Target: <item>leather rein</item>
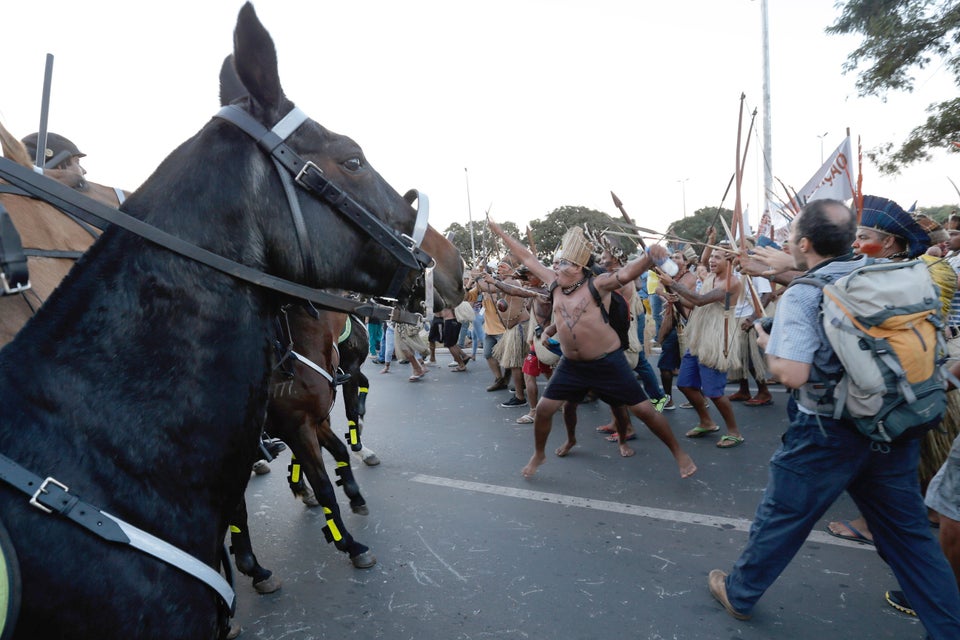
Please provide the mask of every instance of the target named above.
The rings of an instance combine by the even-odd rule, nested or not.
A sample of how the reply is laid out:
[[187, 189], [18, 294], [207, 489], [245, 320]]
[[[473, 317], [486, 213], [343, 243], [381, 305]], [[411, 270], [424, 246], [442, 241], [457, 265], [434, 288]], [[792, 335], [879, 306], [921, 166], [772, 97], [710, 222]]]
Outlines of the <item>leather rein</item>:
[[[425, 195], [414, 192], [419, 203], [413, 236], [402, 234], [389, 227], [328, 179], [313, 162], [305, 160], [285, 143], [285, 139], [308, 118], [300, 109], [295, 108], [269, 130], [240, 108], [230, 104], [215, 115], [233, 124], [252, 137], [271, 158], [284, 185], [305, 266], [312, 265], [312, 255], [295, 186], [299, 186], [312, 196], [323, 200], [389, 251], [400, 264], [384, 297], [398, 299], [402, 285], [410, 271], [420, 272], [434, 261], [420, 248], [428, 223], [428, 202]], [[81, 194], [68, 187], [5, 158], [0, 158], [0, 177], [12, 184], [77, 218], [89, 220], [91, 216], [136, 234], [160, 246], [241, 280], [297, 298], [309, 301], [324, 309], [384, 319], [391, 313], [389, 307], [347, 298], [271, 275], [228, 259]]]

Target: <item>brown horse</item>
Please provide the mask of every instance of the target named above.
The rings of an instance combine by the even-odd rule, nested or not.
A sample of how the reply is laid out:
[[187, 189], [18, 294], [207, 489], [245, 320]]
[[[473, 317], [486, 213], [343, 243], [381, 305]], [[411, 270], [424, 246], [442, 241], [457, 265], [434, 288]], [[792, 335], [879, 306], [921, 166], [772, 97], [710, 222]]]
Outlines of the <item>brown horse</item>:
[[[356, 568], [373, 567], [377, 560], [367, 546], [355, 540], [346, 528], [322, 456], [324, 448], [335, 458], [337, 481], [349, 499], [352, 512], [364, 515], [370, 513], [350, 467], [350, 456], [346, 446], [333, 432], [330, 419], [337, 393], [336, 373], [341, 370], [350, 377], [342, 386], [348, 431], [344, 436], [352, 450], [360, 454], [364, 463], [373, 466], [380, 463], [375, 453], [363, 445], [361, 438], [369, 381], [360, 369], [368, 353], [368, 333], [361, 319], [334, 312], [315, 311], [299, 306], [286, 309], [279, 321], [279, 364], [271, 378], [271, 394], [265, 431], [289, 444], [292, 454], [290, 483], [294, 494], [300, 496], [308, 506], [322, 506], [327, 522], [324, 532], [326, 539], [348, 555]], [[238, 569], [252, 578], [254, 588], [263, 594], [279, 588], [279, 582], [271, 572], [260, 565], [253, 551], [245, 508], [242, 504], [233, 521], [232, 549]], [[433, 279], [435, 305], [443, 306], [450, 290], [440, 287], [453, 285], [451, 280], [438, 274], [452, 268], [450, 263], [437, 264]], [[430, 226], [421, 246], [432, 255], [453, 255], [442, 251], [446, 240]], [[424, 298], [420, 282], [413, 299]], [[301, 472], [309, 483], [304, 483]]]
[[[46, 202], [29, 196], [10, 193], [0, 193], [0, 204], [5, 208], [18, 232], [27, 257], [31, 288], [16, 295], [0, 296], [0, 346], [8, 343], [48, 297], [72, 267], [77, 258], [91, 246], [100, 233], [100, 229], [77, 221]], [[76, 172], [49, 168], [44, 174], [102, 203], [116, 207], [120, 202], [114, 189], [86, 181]], [[4, 157], [23, 166], [32, 167], [30, 155], [22, 143], [0, 123], [0, 142]], [[38, 255], [52, 251], [59, 257]]]

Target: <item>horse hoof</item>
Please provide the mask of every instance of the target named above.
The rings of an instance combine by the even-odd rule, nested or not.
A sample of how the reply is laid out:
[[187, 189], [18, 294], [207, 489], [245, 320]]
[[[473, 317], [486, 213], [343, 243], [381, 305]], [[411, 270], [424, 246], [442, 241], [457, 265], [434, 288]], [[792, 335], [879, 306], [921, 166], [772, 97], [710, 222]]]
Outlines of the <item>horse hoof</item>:
[[264, 475], [270, 473], [271, 469], [267, 461], [263, 460], [259, 460], [253, 464], [253, 472], [257, 475]]
[[377, 562], [375, 557], [371, 551], [366, 551], [350, 558], [354, 567], [360, 569], [372, 568]]
[[362, 504], [358, 505], [351, 505], [351, 509], [353, 513], [360, 515], [365, 515], [363, 516], [369, 515], [369, 510], [366, 504]]
[[372, 453], [362, 458], [363, 463], [369, 466], [376, 466], [380, 464], [380, 461], [376, 454]]
[[232, 640], [236, 638], [241, 635], [242, 631], [242, 627], [239, 623], [231, 622], [229, 629], [226, 636], [227, 640]]
[[307, 487], [303, 492], [299, 494], [300, 498], [305, 505], [310, 508], [314, 508], [320, 506], [320, 504], [312, 488]]
[[281, 580], [271, 573], [271, 576], [259, 582], [253, 583], [253, 587], [258, 593], [263, 594], [273, 593], [281, 588], [282, 584]]

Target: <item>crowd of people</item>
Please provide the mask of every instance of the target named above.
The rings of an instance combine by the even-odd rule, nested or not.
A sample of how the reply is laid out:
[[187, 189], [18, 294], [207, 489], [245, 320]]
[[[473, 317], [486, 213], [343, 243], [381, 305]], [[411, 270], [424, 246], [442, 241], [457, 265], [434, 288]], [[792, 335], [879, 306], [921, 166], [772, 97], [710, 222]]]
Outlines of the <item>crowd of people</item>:
[[[622, 456], [634, 455], [628, 442], [635, 437], [631, 417], [639, 418], [669, 450], [683, 479], [698, 470], [661, 413], [683, 407], [694, 410], [699, 421], [684, 437], [701, 439], [718, 433], [717, 448], [739, 447], [747, 441], [733, 412], [733, 401], [752, 407], [772, 405], [771, 383], [786, 387], [788, 428], [770, 462], [770, 480], [757, 509], [746, 547], [729, 572], [714, 569], [708, 577], [708, 590], [735, 619], [746, 620], [767, 588], [778, 578], [826, 510], [846, 490], [862, 514], [828, 525], [830, 534], [875, 546], [901, 587], [886, 592], [887, 601], [901, 611], [918, 616], [932, 638], [960, 638], [960, 392], [950, 391], [945, 415], [924, 436], [901, 438], [879, 448], [820, 398], [825, 382], [842, 374], [842, 366], [823, 330], [819, 314], [821, 289], [789, 284], [804, 273], [837, 279], [867, 261], [923, 260], [940, 293], [943, 337], [951, 359], [960, 357], [960, 216], [954, 215], [943, 225], [923, 216], [910, 215], [892, 201], [866, 196], [861, 219], [845, 204], [831, 200], [812, 201], [796, 216], [784, 247], [718, 241], [712, 229], [699, 255], [689, 244], [671, 251], [657, 244], [631, 255], [620, 235], [605, 233], [592, 236], [577, 226], [569, 229], [549, 265], [491, 221], [489, 227], [504, 245], [506, 256], [466, 273], [464, 310], [443, 310], [424, 342], [403, 350], [390, 344], [387, 326], [379, 340], [371, 330], [371, 356], [389, 372], [392, 357], [414, 364], [413, 383], [436, 357], [429, 344], [445, 344], [454, 358], [450, 370], [463, 373], [481, 352], [490, 374], [487, 392], [509, 391], [500, 407], [525, 409], [515, 422], [533, 425], [534, 451], [521, 474], [531, 478], [546, 460], [546, 445], [555, 413], [561, 412], [567, 439], [554, 453], [562, 458], [576, 445], [577, 405], [599, 399], [610, 406], [611, 423], [596, 427], [618, 445]], [[652, 337], [656, 344], [658, 377], [650, 360]], [[708, 410], [711, 402], [724, 424], [723, 432]], [[674, 383], [686, 402], [674, 402]], [[629, 325], [616, 317], [626, 307]], [[727, 381], [738, 387], [729, 395]]]

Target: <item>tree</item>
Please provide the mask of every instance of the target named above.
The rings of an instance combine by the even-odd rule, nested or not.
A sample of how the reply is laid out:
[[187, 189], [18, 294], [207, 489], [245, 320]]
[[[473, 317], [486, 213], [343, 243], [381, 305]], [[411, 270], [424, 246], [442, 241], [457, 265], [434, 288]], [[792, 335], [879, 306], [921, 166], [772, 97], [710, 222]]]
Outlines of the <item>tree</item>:
[[[570, 227], [575, 226], [584, 227], [592, 233], [598, 233], [607, 229], [619, 229], [612, 218], [606, 213], [580, 206], [564, 206], [551, 211], [544, 220], [536, 219], [530, 222], [530, 226], [539, 257], [543, 260], [549, 259], [559, 246], [563, 236]], [[523, 240], [524, 236], [518, 236]]]
[[[865, 37], [861, 46], [849, 55], [844, 67], [846, 73], [864, 67], [856, 83], [861, 96], [884, 96], [890, 91], [913, 91], [915, 79], [911, 74], [914, 69], [924, 69], [936, 59], [954, 75], [955, 82], [960, 86], [960, 49], [956, 46], [960, 39], [960, 4], [952, 0], [848, 0], [838, 21], [826, 29], [827, 33], [836, 34], [860, 33]], [[897, 150], [891, 141], [868, 152], [868, 156], [885, 173], [895, 173], [905, 166], [917, 161], [930, 159], [930, 150], [944, 148], [954, 152], [960, 151], [953, 143], [960, 141], [960, 98], [929, 105], [927, 121], [914, 128]]]
[[[717, 228], [717, 240], [724, 240], [726, 235], [722, 225], [717, 218], [718, 207], [705, 207], [695, 211], [692, 215], [676, 221], [669, 227], [667, 239], [673, 244], [678, 245], [689, 243], [701, 243], [706, 240], [708, 228], [714, 224]], [[722, 207], [719, 211], [729, 226], [732, 222], [733, 212]], [[699, 253], [701, 247], [695, 247]]]

